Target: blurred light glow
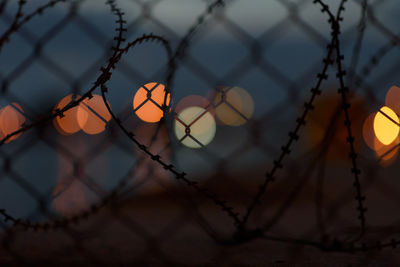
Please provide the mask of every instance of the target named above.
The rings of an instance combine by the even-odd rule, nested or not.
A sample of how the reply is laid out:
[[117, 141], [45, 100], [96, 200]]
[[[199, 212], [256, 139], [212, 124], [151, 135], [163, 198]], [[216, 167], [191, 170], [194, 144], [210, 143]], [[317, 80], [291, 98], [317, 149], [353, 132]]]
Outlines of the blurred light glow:
[[214, 108], [208, 99], [202, 96], [198, 95], [190, 95], [185, 97], [179, 101], [175, 108], [175, 113], [178, 114], [183, 110], [189, 107], [197, 106], [207, 110], [208, 111], [214, 116], [215, 116], [215, 112]]
[[383, 167], [386, 167], [394, 163], [398, 153], [398, 148], [396, 149], [394, 148], [398, 146], [399, 138], [397, 137], [390, 145], [385, 145], [381, 142], [378, 139], [375, 135], [373, 125], [376, 114], [372, 112], [365, 120], [363, 126], [363, 138], [365, 142], [370, 149], [374, 150], [376, 158], [379, 160], [379, 164]]
[[386, 106], [385, 106], [380, 109], [381, 112], [377, 112], [375, 116], [373, 125], [375, 134], [378, 140], [383, 144], [388, 145], [394, 141], [397, 137], [399, 133], [399, 118], [393, 110]]
[[[153, 82], [146, 84], [140, 88], [136, 93], [133, 100], [133, 109], [136, 114], [142, 121], [152, 123], [158, 122], [163, 116], [163, 112], [162, 107], [164, 103], [168, 106], [170, 101], [170, 94], [166, 95], [165, 88], [164, 84]], [[166, 101], [164, 100], [166, 96]]]
[[[55, 127], [60, 134], [66, 135], [70, 135], [75, 133], [79, 131], [81, 128], [78, 123], [77, 118], [77, 113], [78, 107], [76, 106], [64, 112], [62, 117], [58, 116], [53, 120], [53, 123]], [[72, 102], [73, 98], [73, 94], [71, 94], [66, 96], [56, 105], [55, 109], [62, 109], [67, 105]], [[75, 100], [79, 98], [81, 96], [77, 95], [76, 95], [74, 99]]]
[[[304, 135], [307, 147], [313, 149], [322, 144], [329, 138], [330, 145], [325, 154], [327, 160], [338, 163], [347, 163], [348, 145], [347, 139], [348, 137], [348, 132], [346, 127], [343, 122], [345, 120], [345, 116], [343, 112], [339, 112], [342, 102], [341, 96], [332, 90], [332, 91], [316, 99], [313, 105], [315, 106], [315, 112], [310, 113], [305, 126], [306, 133]], [[351, 106], [350, 115], [351, 119], [352, 133], [355, 139], [353, 144], [357, 151], [362, 143], [363, 126], [368, 113], [366, 104], [362, 96], [354, 94], [356, 95], [351, 96]], [[374, 136], [373, 130], [371, 130], [373, 136], [372, 141], [375, 137]]]
[[[25, 119], [24, 112], [21, 106], [17, 103], [13, 103], [10, 105], [8, 105], [0, 110], [0, 125], [1, 137], [3, 138], [12, 133], [22, 128], [20, 127], [25, 123]], [[15, 140], [22, 134], [20, 133], [16, 135], [15, 135], [8, 139], [5, 143]]]
[[215, 110], [218, 118], [223, 124], [231, 126], [239, 126], [243, 125], [252, 117], [254, 110], [254, 102], [252, 98], [248, 92], [241, 88], [237, 87], [220, 87], [214, 99]]
[[93, 135], [98, 134], [104, 131], [107, 123], [111, 119], [111, 115], [108, 111], [104, 103], [102, 97], [94, 94], [92, 98], [83, 100], [80, 104], [77, 110], [77, 120], [80, 127], [85, 133]]
[[386, 167], [394, 163], [397, 157], [399, 150], [398, 148], [399, 138], [396, 138], [395, 141], [388, 145], [382, 145], [375, 137], [375, 150], [376, 158], [379, 159], [379, 163], [382, 167]]
[[392, 86], [388, 91], [386, 95], [385, 102], [386, 106], [387, 106], [392, 109], [392, 110], [398, 114], [400, 114], [400, 88], [396, 86]]
[[374, 113], [372, 113], [364, 120], [362, 132], [364, 141], [368, 147], [372, 150], [376, 150], [377, 147], [380, 143], [380, 147], [381, 147], [385, 146], [378, 140], [377, 139], [375, 135], [373, 126], [374, 120], [376, 114]]
[[213, 139], [215, 135], [216, 131], [216, 125], [214, 117], [208, 111], [203, 108], [194, 106], [195, 107], [189, 107], [183, 110], [176, 116], [175, 121], [175, 126], [174, 128], [176, 137], [181, 143], [187, 147], [192, 148], [200, 148], [209, 144]]

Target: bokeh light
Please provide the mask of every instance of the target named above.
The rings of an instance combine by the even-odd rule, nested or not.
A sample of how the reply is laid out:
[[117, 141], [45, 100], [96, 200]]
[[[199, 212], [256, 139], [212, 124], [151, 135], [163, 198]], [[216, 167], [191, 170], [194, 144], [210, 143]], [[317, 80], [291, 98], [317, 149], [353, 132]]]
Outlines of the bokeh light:
[[176, 106], [174, 110], [176, 114], [178, 114], [183, 110], [189, 107], [197, 106], [207, 110], [208, 111], [214, 116], [215, 116], [215, 110], [213, 106], [208, 99], [202, 96], [198, 95], [190, 95], [181, 99]]
[[[145, 122], [154, 123], [160, 121], [163, 116], [163, 112], [162, 108], [164, 103], [168, 106], [170, 102], [170, 94], [166, 95], [165, 88], [164, 84], [153, 82], [146, 84], [140, 88], [136, 93], [133, 100], [133, 108], [135, 113], [141, 120]], [[166, 96], [166, 101], [164, 100]]]
[[380, 144], [380, 147], [378, 147], [378, 149], [382, 147], [385, 146], [376, 138], [373, 127], [374, 119], [376, 114], [374, 113], [372, 113], [366, 118], [363, 124], [363, 131], [362, 129], [363, 137], [364, 141], [366, 144], [370, 149], [375, 151], [376, 150], [378, 145]]
[[174, 128], [177, 139], [184, 145], [190, 148], [200, 148], [209, 144], [213, 139], [215, 135], [216, 131], [216, 125], [214, 117], [208, 111], [203, 108], [194, 106], [196, 107], [189, 107], [183, 110], [176, 116], [175, 121], [175, 126]]
[[385, 105], [387, 106], [395, 112], [395, 113], [400, 114], [400, 88], [396, 86], [392, 86], [388, 91], [386, 95], [385, 101]]
[[[64, 112], [62, 117], [58, 116], [53, 120], [53, 123], [55, 127], [60, 134], [66, 135], [70, 135], [75, 133], [81, 130], [81, 128], [78, 123], [77, 118], [77, 113], [78, 107], [76, 106]], [[60, 110], [73, 101], [73, 94], [70, 94], [65, 97], [56, 105], [55, 110], [58, 109]], [[77, 95], [74, 98], [74, 100], [78, 99], [81, 96]]]
[[252, 98], [249, 93], [245, 90], [241, 88], [237, 87], [218, 87], [218, 90], [215, 95], [213, 101], [215, 107], [215, 111], [220, 122], [226, 125], [233, 126], [239, 126], [243, 125], [252, 117], [254, 110], [254, 102]]
[[371, 113], [365, 120], [363, 126], [363, 137], [365, 142], [370, 149], [374, 151], [379, 163], [382, 167], [386, 167], [392, 164], [395, 160], [397, 156], [398, 152], [398, 148], [399, 138], [397, 137], [392, 143], [388, 145], [384, 145], [383, 143], [379, 141], [375, 134], [373, 125], [376, 113]]
[[[10, 105], [8, 105], [0, 110], [0, 124], [1, 138], [3, 138], [12, 133], [20, 129], [23, 124], [24, 124], [26, 119], [25, 120], [24, 112], [21, 106], [17, 103], [13, 103]], [[5, 143], [15, 140], [22, 134], [20, 133], [16, 135], [15, 135], [8, 139]]]
[[380, 141], [375, 138], [375, 151], [376, 157], [379, 161], [379, 163], [382, 167], [386, 167], [394, 163], [397, 157], [398, 153], [398, 148], [399, 138], [397, 137], [391, 144], [387, 145], [383, 145]]
[[80, 104], [77, 110], [77, 121], [80, 127], [85, 133], [93, 135], [98, 134], [104, 131], [106, 127], [107, 122], [111, 119], [111, 115], [108, 111], [105, 105], [101, 96], [94, 94], [92, 98], [83, 100]]
[[385, 145], [388, 145], [394, 141], [397, 137], [399, 133], [399, 118], [393, 110], [386, 106], [385, 106], [380, 109], [380, 112], [377, 112], [375, 116], [373, 125], [375, 134], [379, 141]]
[[[332, 92], [321, 96], [314, 101], [315, 110], [308, 115], [310, 117], [306, 121], [305, 128], [306, 132], [304, 136], [307, 143], [308, 148], [317, 148], [324, 142], [329, 141], [330, 144], [328, 149], [325, 154], [327, 159], [339, 163], [347, 162], [347, 158], [346, 156], [349, 152], [349, 145], [347, 141], [348, 135], [348, 130], [344, 123], [345, 117], [343, 110], [341, 108], [342, 100], [339, 94]], [[366, 104], [363, 98], [359, 95], [355, 95], [349, 100], [352, 104], [349, 113], [351, 120], [352, 133], [355, 137], [354, 146], [357, 150], [362, 143], [362, 129], [365, 117], [368, 113]]]

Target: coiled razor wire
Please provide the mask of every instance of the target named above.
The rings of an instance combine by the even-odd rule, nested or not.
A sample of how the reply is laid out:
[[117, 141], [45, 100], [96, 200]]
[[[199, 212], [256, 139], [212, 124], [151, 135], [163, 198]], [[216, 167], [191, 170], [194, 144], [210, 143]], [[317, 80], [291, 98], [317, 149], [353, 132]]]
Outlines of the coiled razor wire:
[[[326, 15], [331, 29], [331, 37], [326, 54], [322, 60], [321, 70], [317, 75], [315, 85], [311, 88], [309, 97], [300, 116], [296, 119], [294, 128], [289, 132], [289, 139], [281, 148], [281, 152], [271, 165], [257, 191], [243, 214], [236, 212], [235, 207], [220, 197], [217, 192], [213, 192], [196, 181], [187, 178], [187, 174], [166, 160], [162, 159], [161, 155], [151, 152], [149, 147], [140, 142], [136, 137], [134, 133], [126, 128], [117, 114], [113, 112], [106, 93], [115, 89], [107, 85], [111, 78], [114, 70], [118, 68], [119, 61], [131, 50], [140, 45], [145, 45], [151, 42], [161, 45], [165, 50], [168, 57], [168, 69], [165, 75], [166, 84], [165, 95], [162, 106], [163, 116], [158, 125], [156, 133], [151, 138], [155, 140], [161, 126], [174, 119], [170, 113], [171, 105], [167, 100], [168, 95], [174, 96], [173, 83], [176, 70], [190, 45], [191, 40], [196, 33], [198, 28], [218, 9], [223, 9], [226, 4], [223, 0], [215, 1], [208, 5], [205, 11], [189, 29], [185, 36], [181, 40], [175, 51], [173, 51], [168, 40], [164, 37], [152, 33], [144, 35], [126, 43], [125, 34], [127, 30], [123, 11], [118, 6], [115, 0], [107, 0], [106, 4], [116, 18], [116, 34], [114, 38], [115, 44], [111, 49], [111, 55], [104, 66], [100, 68], [101, 73], [93, 84], [81, 97], [29, 124], [25, 124], [18, 130], [5, 136], [0, 142], [2, 146], [13, 137], [58, 117], [62, 118], [67, 111], [79, 105], [86, 99], [92, 99], [94, 90], [100, 88], [104, 104], [118, 127], [143, 153], [142, 159], [147, 157], [171, 174], [186, 187], [194, 190], [216, 205], [231, 219], [237, 231], [233, 236], [233, 242], [245, 242], [257, 238], [314, 246], [324, 250], [345, 252], [366, 251], [374, 249], [395, 248], [400, 244], [400, 240], [392, 238], [388, 241], [379, 241], [373, 244], [368, 244], [361, 241], [367, 230], [365, 200], [360, 179], [361, 172], [358, 163], [351, 117], [349, 112], [351, 108], [350, 97], [356, 91], [350, 89], [346, 84], [356, 85], [356, 89], [363, 87], [364, 80], [378, 64], [380, 60], [399, 44], [399, 37], [391, 32], [375, 18], [373, 13], [366, 0], [362, 1], [363, 11], [359, 26], [359, 35], [354, 48], [353, 57], [350, 69], [349, 78], [345, 80], [346, 72], [343, 62], [344, 58], [341, 45], [341, 26], [347, 0], [341, 0], [336, 16], [332, 12], [330, 8], [324, 1], [318, 0], [313, 1], [314, 7], [319, 7], [321, 12]], [[309, 114], [313, 112], [315, 100], [322, 92], [322, 83], [328, 79], [328, 70], [331, 66], [336, 66], [336, 79], [338, 83], [338, 93], [341, 99], [341, 105], [332, 121], [336, 121], [338, 113], [343, 112], [347, 135], [347, 140], [355, 191], [356, 209], [358, 214], [360, 234], [355, 237], [350, 241], [341, 241], [337, 238], [333, 238], [331, 243], [309, 241], [269, 236], [266, 232], [269, 226], [252, 229], [247, 228], [247, 223], [257, 205], [261, 203], [270, 183], [275, 181], [277, 172], [285, 167], [284, 160], [291, 152], [295, 143], [300, 139], [300, 131], [307, 121]], [[119, 195], [127, 186], [125, 179], [98, 203], [91, 206], [88, 210], [69, 217], [62, 217], [45, 222], [33, 222], [29, 219], [17, 218], [8, 213], [5, 209], [0, 209], [0, 214], [6, 222], [11, 221], [14, 228], [21, 227], [25, 230], [44, 231], [66, 228], [71, 224], [76, 224], [94, 214], [107, 205], [118, 199]], [[363, 67], [361, 76], [357, 74], [355, 70], [358, 65], [358, 55], [362, 43], [366, 16], [392, 39], [374, 54], [367, 65]], [[33, 18], [42, 14], [58, 4], [68, 0], [53, 0], [38, 8], [30, 14], [24, 15], [23, 10], [26, 1], [20, 0], [14, 19], [10, 26], [0, 38], [0, 49], [27, 23]], [[319, 156], [324, 156], [329, 140], [325, 138], [325, 145], [321, 148]], [[367, 95], [376, 103], [378, 102], [371, 93]], [[380, 157], [382, 158], [396, 148], [393, 148]], [[8, 1], [3, 1], [1, 6], [2, 10]], [[311, 165], [309, 171], [314, 169], [316, 165]], [[304, 177], [308, 177], [311, 173], [307, 172]]]

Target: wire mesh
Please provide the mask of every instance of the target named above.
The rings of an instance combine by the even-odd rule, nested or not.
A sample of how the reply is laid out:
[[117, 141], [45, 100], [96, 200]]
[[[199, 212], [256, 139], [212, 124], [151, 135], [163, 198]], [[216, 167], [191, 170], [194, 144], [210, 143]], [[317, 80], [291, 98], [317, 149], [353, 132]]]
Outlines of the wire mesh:
[[[246, 1], [109, 0], [102, 3], [94, 0], [8, 1], [0, 2], [0, 79], [2, 88], [0, 118], [1, 152], [0, 205], [2, 250], [1, 261], [5, 264], [46, 264], [57, 262], [67, 265], [80, 262], [95, 265], [127, 264], [160, 265], [292, 266], [296, 262], [313, 266], [357, 266], [371, 260], [379, 264], [396, 266], [397, 258], [382, 248], [396, 248], [400, 242], [396, 232], [399, 216], [395, 213], [399, 187], [396, 181], [399, 125], [397, 114], [399, 38], [394, 31], [400, 6], [394, 1], [343, 0], [331, 2], [302, 0]], [[384, 130], [381, 136], [375, 128], [380, 115]]]

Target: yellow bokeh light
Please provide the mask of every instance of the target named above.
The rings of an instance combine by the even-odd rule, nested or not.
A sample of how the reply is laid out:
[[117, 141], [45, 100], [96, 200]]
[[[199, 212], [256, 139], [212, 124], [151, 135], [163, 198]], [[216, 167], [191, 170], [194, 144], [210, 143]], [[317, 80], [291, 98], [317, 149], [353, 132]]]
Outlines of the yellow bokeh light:
[[365, 119], [363, 127], [363, 134], [364, 140], [368, 147], [374, 150], [377, 159], [382, 167], [386, 167], [394, 163], [398, 154], [398, 149], [399, 137], [395, 138], [389, 145], [385, 145], [380, 141], [379, 141], [374, 132], [373, 123], [374, 125], [374, 119], [376, 115], [374, 112]]
[[85, 133], [93, 135], [98, 134], [104, 131], [107, 123], [111, 119], [111, 115], [108, 111], [104, 103], [102, 97], [99, 95], [93, 95], [92, 99], [86, 99], [81, 102], [77, 110], [77, 121], [80, 127]]
[[375, 116], [373, 126], [375, 135], [380, 142], [385, 145], [388, 145], [394, 141], [397, 137], [400, 129], [398, 125], [399, 123], [399, 118], [393, 110], [386, 106], [385, 106], [380, 109], [380, 112], [377, 112]]
[[237, 87], [222, 87], [216, 94], [214, 98], [215, 111], [219, 120], [225, 125], [234, 126], [239, 126], [243, 125], [252, 117], [254, 110], [254, 103], [252, 98], [248, 92], [241, 88]]
[[216, 125], [214, 117], [206, 110], [200, 107], [195, 106], [193, 107], [189, 107], [183, 110], [176, 116], [175, 121], [175, 126], [174, 128], [177, 139], [184, 145], [190, 148], [200, 148], [209, 144], [213, 139], [215, 135], [216, 131]]
[[[133, 102], [133, 108], [135, 113], [142, 121], [152, 123], [158, 122], [163, 116], [163, 112], [162, 108], [164, 103], [168, 106], [170, 101], [170, 97], [169, 93], [166, 97], [165, 85], [158, 83], [152, 82], [146, 84], [137, 91], [134, 97]], [[165, 97], [167, 98], [165, 102]]]
[[[53, 121], [53, 123], [55, 127], [60, 134], [67, 135], [73, 134], [79, 131], [81, 128], [78, 123], [77, 118], [77, 111], [78, 107], [74, 107], [64, 112], [62, 117], [57, 116]], [[73, 94], [70, 94], [65, 97], [56, 105], [55, 109], [62, 109], [67, 105], [72, 102], [73, 98]], [[79, 98], [81, 96], [76, 95], [74, 99], [75, 100]]]
[[[0, 126], [1, 138], [3, 138], [12, 133], [20, 129], [22, 125], [25, 121], [25, 117], [23, 114], [24, 111], [20, 105], [16, 103], [12, 103], [11, 105], [8, 105], [0, 110]], [[17, 139], [21, 134], [21, 133], [18, 134], [13, 136], [6, 141], [6, 143]]]

